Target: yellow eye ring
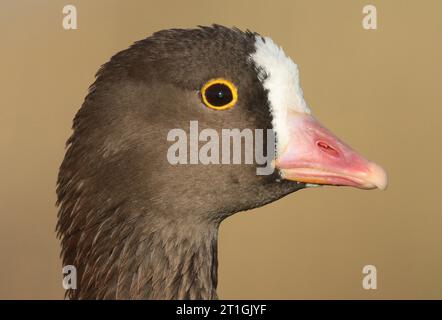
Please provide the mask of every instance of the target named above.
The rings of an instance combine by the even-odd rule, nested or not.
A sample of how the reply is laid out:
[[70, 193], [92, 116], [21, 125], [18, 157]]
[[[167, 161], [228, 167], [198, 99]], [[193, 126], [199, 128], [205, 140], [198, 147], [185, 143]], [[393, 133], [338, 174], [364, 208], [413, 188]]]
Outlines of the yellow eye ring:
[[224, 110], [232, 108], [236, 104], [238, 97], [237, 89], [234, 84], [230, 81], [222, 78], [218, 78], [210, 80], [205, 84], [201, 90], [201, 97], [204, 104], [208, 107], [215, 110]]

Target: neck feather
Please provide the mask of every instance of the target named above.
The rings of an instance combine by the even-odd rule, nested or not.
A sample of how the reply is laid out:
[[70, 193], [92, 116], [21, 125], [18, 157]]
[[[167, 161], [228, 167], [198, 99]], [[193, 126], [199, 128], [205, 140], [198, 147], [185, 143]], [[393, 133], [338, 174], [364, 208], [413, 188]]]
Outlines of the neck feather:
[[106, 223], [100, 223], [71, 235], [62, 236], [63, 255], [64, 265], [71, 264], [77, 268], [77, 289], [70, 289], [66, 295], [73, 299], [216, 299], [217, 273], [217, 246], [218, 224], [198, 221], [160, 221], [154, 218], [162, 215], [142, 215], [134, 219], [118, 219], [125, 212], [118, 209]]

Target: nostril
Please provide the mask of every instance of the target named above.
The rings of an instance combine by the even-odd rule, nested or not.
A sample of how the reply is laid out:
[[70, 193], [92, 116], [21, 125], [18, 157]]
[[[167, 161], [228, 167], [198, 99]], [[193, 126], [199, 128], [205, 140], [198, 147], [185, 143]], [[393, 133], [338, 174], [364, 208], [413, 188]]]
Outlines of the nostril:
[[317, 141], [316, 144], [320, 149], [320, 150], [329, 154], [333, 156], [338, 157], [339, 155], [338, 151], [327, 143], [323, 141]]

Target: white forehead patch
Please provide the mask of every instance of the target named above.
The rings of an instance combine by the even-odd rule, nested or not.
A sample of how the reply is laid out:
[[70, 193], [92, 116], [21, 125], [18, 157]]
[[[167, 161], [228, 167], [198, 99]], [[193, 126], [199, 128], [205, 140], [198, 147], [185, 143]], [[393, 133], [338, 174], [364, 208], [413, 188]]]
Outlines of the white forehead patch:
[[277, 152], [281, 151], [288, 142], [289, 134], [286, 120], [288, 111], [292, 110], [296, 112], [310, 114], [311, 112], [305, 102], [299, 80], [299, 73], [297, 65], [284, 53], [283, 49], [274, 43], [273, 40], [267, 37], [256, 36], [255, 45], [256, 51], [250, 56], [254, 63], [258, 67], [259, 77], [264, 87], [268, 92], [268, 98], [270, 106], [270, 110], [273, 118], [272, 123], [277, 139]]

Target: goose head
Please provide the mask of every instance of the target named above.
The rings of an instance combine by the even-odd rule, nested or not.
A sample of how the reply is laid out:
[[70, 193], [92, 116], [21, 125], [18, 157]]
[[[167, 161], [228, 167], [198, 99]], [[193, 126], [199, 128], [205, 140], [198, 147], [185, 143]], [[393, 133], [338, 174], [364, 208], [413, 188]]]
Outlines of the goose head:
[[[334, 185], [358, 187], [363, 189], [386, 188], [386, 174], [381, 167], [365, 159], [320, 124], [313, 116], [303, 97], [296, 64], [272, 40], [253, 33], [215, 25], [193, 29], [175, 29], [160, 31], [112, 57], [97, 73], [97, 78], [74, 120], [73, 131], [59, 174], [57, 191], [59, 208], [57, 231], [61, 239], [63, 264], [77, 267], [77, 289], [67, 292], [70, 298], [158, 298], [162, 299], [183, 298], [207, 299], [216, 298], [217, 272], [217, 233], [220, 222], [233, 213], [261, 206], [297, 190], [313, 185]], [[232, 133], [240, 133], [239, 145], [233, 142]], [[266, 163], [258, 161], [256, 148]], [[252, 148], [248, 149], [247, 141], [252, 141]]]

